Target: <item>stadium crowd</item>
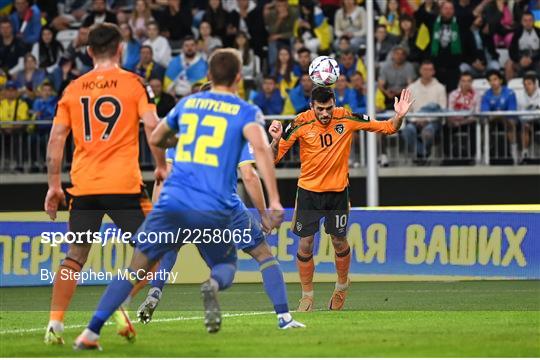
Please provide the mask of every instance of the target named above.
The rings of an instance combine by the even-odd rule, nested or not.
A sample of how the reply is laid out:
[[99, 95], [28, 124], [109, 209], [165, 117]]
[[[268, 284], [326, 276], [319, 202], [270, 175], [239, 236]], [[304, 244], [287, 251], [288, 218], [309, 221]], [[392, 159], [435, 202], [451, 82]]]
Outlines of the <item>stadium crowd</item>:
[[[13, 133], [32, 134], [32, 143], [44, 150], [50, 125], [24, 126], [24, 120], [52, 120], [58, 98], [69, 82], [92, 68], [92, 62], [86, 51], [89, 28], [95, 23], [108, 22], [119, 24], [124, 38], [123, 67], [146, 79], [155, 93], [159, 117], [165, 116], [178, 99], [191, 93], [206, 81], [208, 55], [220, 47], [236, 47], [241, 53], [244, 65], [239, 95], [258, 105], [266, 115], [294, 115], [308, 108], [312, 83], [307, 73], [311, 60], [319, 55], [332, 55], [339, 63], [341, 74], [335, 86], [336, 103], [359, 113], [366, 112], [365, 60], [367, 19], [364, 0], [116, 0], [0, 1], [0, 130], [3, 154], [13, 147]], [[414, 97], [413, 112], [524, 110], [540, 109], [540, 91], [537, 84], [540, 71], [540, 0], [373, 0], [375, 7], [375, 50], [377, 74], [376, 111], [393, 110], [394, 97], [405, 87], [410, 87]], [[428, 158], [442, 123], [423, 118], [405, 123], [400, 132], [406, 148], [415, 158]], [[530, 120], [507, 117], [495, 120], [503, 124], [507, 137], [509, 155], [515, 163], [528, 159], [531, 133]], [[466, 127], [476, 120], [469, 117], [454, 117], [445, 122], [446, 127]], [[7, 121], [21, 124], [1, 124]], [[475, 85], [483, 82], [483, 89]]]

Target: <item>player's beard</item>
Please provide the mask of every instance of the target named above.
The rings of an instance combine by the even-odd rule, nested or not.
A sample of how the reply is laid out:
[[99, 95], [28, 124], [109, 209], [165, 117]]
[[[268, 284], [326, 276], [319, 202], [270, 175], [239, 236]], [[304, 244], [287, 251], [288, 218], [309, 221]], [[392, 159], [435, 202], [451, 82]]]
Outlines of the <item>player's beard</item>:
[[317, 115], [317, 119], [323, 126], [327, 126], [330, 122], [332, 118], [332, 116], [324, 117], [325, 118], [318, 116]]

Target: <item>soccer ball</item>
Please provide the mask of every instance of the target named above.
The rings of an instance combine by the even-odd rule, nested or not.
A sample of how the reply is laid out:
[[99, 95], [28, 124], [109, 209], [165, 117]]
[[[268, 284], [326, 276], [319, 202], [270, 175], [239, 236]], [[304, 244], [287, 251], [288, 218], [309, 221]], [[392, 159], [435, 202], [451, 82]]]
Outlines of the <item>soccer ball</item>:
[[336, 82], [338, 78], [340, 73], [338, 64], [334, 59], [327, 56], [319, 56], [310, 63], [309, 70], [309, 75], [311, 79], [316, 85], [323, 86], [328, 86], [332, 85]]

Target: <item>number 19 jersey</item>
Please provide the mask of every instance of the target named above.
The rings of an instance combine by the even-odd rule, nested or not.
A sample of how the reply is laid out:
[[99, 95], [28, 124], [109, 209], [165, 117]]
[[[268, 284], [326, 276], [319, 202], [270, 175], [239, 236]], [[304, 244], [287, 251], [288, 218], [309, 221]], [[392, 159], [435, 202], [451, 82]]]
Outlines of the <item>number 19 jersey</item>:
[[192, 209], [205, 210], [231, 209], [237, 205], [237, 199], [233, 197], [236, 189], [237, 175], [237, 169], [242, 151], [246, 144], [243, 132], [245, 126], [254, 122], [263, 126], [264, 122], [262, 113], [257, 107], [246, 102], [233, 94], [209, 91], [194, 94], [183, 99], [175, 106], [167, 116], [166, 120], [169, 127], [177, 132], [179, 140], [176, 149], [172, 171], [165, 183], [163, 193], [175, 192], [176, 196], [182, 196]]
[[139, 166], [139, 121], [147, 111], [156, 111], [150, 90], [144, 86], [138, 75], [115, 67], [116, 68], [93, 70], [71, 82], [65, 90], [59, 102], [53, 123], [64, 125], [71, 129], [75, 146], [71, 170], [71, 179], [73, 186], [67, 191], [74, 196], [105, 194], [135, 194], [141, 192], [142, 178]]

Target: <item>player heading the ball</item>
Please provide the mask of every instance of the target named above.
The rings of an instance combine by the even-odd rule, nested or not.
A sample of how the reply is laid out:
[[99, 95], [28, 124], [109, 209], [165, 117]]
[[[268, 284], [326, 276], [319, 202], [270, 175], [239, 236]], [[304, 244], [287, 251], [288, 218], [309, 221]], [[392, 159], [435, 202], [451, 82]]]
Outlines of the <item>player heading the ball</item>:
[[388, 134], [392, 134], [398, 131], [412, 103], [410, 90], [403, 90], [399, 99], [395, 99], [395, 116], [387, 121], [378, 121], [366, 115], [352, 113], [347, 109], [335, 106], [335, 96], [332, 88], [317, 86], [311, 91], [311, 109], [300, 114], [284, 130], [280, 121], [274, 121], [268, 130], [273, 139], [271, 144], [277, 163], [298, 140], [300, 147], [301, 173], [298, 182], [295, 216], [292, 221], [293, 232], [300, 237], [297, 258], [297, 264], [303, 294], [297, 311], [312, 311], [314, 298], [313, 284], [314, 266], [313, 254], [314, 236], [319, 230], [320, 218], [325, 218], [324, 226], [326, 233], [330, 234], [335, 253], [335, 262], [337, 277], [335, 289], [328, 303], [329, 310], [341, 310], [344, 305], [350, 281], [348, 277], [351, 255], [346, 235], [350, 203], [349, 196], [349, 174], [348, 161], [354, 132], [358, 130]]

